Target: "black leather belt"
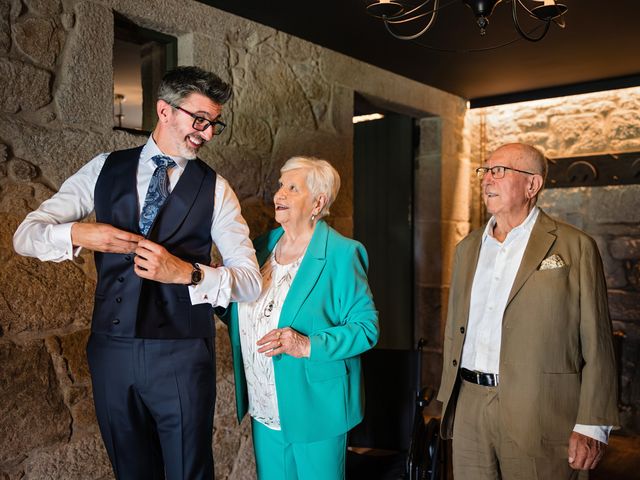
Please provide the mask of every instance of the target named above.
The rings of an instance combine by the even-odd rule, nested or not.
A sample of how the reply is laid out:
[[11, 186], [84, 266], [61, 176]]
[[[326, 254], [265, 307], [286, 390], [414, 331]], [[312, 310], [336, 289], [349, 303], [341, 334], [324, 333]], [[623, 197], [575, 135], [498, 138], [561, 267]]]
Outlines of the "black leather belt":
[[498, 385], [499, 381], [499, 375], [474, 371], [464, 368], [460, 368], [460, 377], [464, 380], [468, 382], [484, 386], [494, 387]]

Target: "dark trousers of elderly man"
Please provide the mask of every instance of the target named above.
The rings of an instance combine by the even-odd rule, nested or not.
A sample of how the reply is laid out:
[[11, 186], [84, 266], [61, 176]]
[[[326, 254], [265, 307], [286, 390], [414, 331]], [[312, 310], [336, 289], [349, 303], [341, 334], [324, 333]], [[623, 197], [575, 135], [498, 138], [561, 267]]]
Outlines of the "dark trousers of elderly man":
[[587, 478], [589, 470], [597, 465], [605, 450], [611, 428], [618, 424], [616, 374], [603, 268], [595, 241], [577, 229], [552, 218], [535, 205], [547, 173], [546, 160], [540, 151], [528, 145], [510, 144], [498, 148], [477, 172], [481, 180], [483, 200], [491, 217], [487, 224], [464, 239], [456, 248], [444, 342], [443, 374], [438, 399], [443, 402], [442, 437], [453, 439], [453, 469], [456, 480], [511, 479], [555, 480]]

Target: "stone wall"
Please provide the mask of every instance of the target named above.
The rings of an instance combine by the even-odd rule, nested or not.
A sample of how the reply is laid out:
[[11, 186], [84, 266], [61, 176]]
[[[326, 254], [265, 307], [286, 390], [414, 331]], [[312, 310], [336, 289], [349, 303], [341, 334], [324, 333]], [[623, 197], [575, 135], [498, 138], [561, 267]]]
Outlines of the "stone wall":
[[[352, 232], [352, 130], [353, 96], [355, 91], [422, 116], [437, 118], [437, 130], [425, 125], [424, 161], [419, 168], [432, 190], [420, 198], [421, 209], [440, 213], [424, 216], [423, 240], [436, 233], [442, 241], [426, 260], [448, 264], [454, 241], [469, 228], [468, 189], [469, 152], [462, 136], [465, 108], [463, 100], [276, 31], [192, 1], [172, 0], [0, 0], [0, 293], [0, 479], [104, 479], [113, 477], [96, 426], [84, 349], [88, 333], [95, 277], [92, 256], [85, 252], [76, 262], [46, 263], [14, 255], [11, 236], [24, 215], [54, 193], [63, 181], [97, 153], [142, 144], [145, 138], [112, 129], [112, 55], [114, 10], [144, 27], [178, 37], [178, 62], [211, 69], [233, 84], [235, 95], [223, 114], [230, 128], [203, 150], [201, 157], [232, 182], [254, 236], [264, 231], [273, 223], [271, 202], [280, 166], [292, 154], [311, 154], [329, 159], [343, 176], [343, 188], [329, 221], [346, 235]], [[246, 421], [238, 428], [235, 420], [229, 348], [225, 328], [217, 323], [218, 396], [214, 438], [217, 478], [254, 478], [250, 435]], [[445, 267], [426, 282], [437, 291], [447, 276]], [[442, 314], [436, 297], [431, 315]]]
[[[609, 304], [614, 330], [620, 334], [621, 347], [620, 408], [623, 428], [630, 432], [640, 433], [640, 334], [640, 212], [640, 184], [634, 185], [584, 188], [548, 189], [542, 192], [539, 204], [546, 211], [584, 230], [596, 239], [603, 259], [609, 295]], [[472, 110], [467, 115], [468, 134], [476, 139], [473, 149], [473, 156], [477, 164], [501, 144], [514, 141], [530, 143], [542, 149], [549, 158], [640, 151], [640, 87], [620, 90]], [[473, 223], [476, 227], [483, 221], [484, 213], [479, 206], [473, 212]]]

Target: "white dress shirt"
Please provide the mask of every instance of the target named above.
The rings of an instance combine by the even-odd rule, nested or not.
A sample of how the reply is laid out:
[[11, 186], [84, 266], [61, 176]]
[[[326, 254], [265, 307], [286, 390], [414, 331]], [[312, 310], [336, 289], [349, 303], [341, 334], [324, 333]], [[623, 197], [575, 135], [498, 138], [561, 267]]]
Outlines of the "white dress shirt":
[[[509, 232], [502, 243], [492, 236], [496, 220], [493, 216], [489, 221], [483, 234], [480, 252], [471, 292], [469, 318], [461, 362], [461, 367], [471, 370], [487, 373], [499, 374], [499, 364], [502, 330], [502, 320], [512, 286], [524, 255], [531, 233], [539, 214], [539, 208], [535, 206], [522, 223]], [[583, 425], [577, 424], [573, 430], [606, 443], [612, 426]]]
[[[249, 229], [242, 216], [238, 199], [226, 180], [218, 174], [216, 180], [211, 235], [212, 240], [219, 250], [223, 260], [223, 266], [215, 268], [201, 264], [204, 275], [203, 281], [197, 286], [188, 286], [192, 304], [209, 303], [213, 306], [227, 307], [231, 301], [251, 301], [259, 294], [261, 282], [259, 270], [255, 257], [255, 251], [249, 238]], [[59, 190], [54, 196], [42, 203], [38, 209], [28, 214], [14, 234], [13, 242], [15, 251], [22, 255], [35, 257], [43, 261], [59, 262], [72, 259], [79, 254], [80, 248], [73, 248], [71, 237], [71, 226], [89, 215], [94, 211], [94, 191], [97, 179], [109, 153], [104, 153], [97, 156], [64, 182]], [[151, 136], [140, 153], [137, 175], [138, 208], [141, 212], [152, 175], [156, 167], [151, 158], [162, 153]], [[171, 156], [177, 165], [168, 171], [169, 191], [173, 190], [189, 160]]]
[[261, 270], [263, 281], [262, 293], [254, 302], [246, 302], [238, 304], [239, 329], [242, 355], [247, 386], [249, 405], [248, 413], [257, 421], [274, 430], [281, 430], [273, 363], [273, 358], [257, 352], [259, 348], [256, 342], [270, 331], [277, 328], [283, 304], [298, 270], [304, 254], [292, 263], [283, 265], [278, 263], [275, 259], [275, 249], [263, 265]]

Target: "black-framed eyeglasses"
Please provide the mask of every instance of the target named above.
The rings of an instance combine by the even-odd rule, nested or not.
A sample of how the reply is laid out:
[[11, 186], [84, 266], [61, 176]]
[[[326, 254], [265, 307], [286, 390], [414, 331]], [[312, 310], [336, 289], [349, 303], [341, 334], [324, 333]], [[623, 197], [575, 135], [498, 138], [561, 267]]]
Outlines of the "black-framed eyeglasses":
[[212, 120], [212, 121], [188, 111], [181, 107], [172, 105], [175, 109], [179, 110], [192, 117], [194, 120], [192, 127], [196, 130], [201, 131], [205, 131], [211, 126], [213, 126], [214, 135], [219, 135], [226, 128], [226, 124], [221, 121], [217, 120]]
[[504, 177], [507, 170], [511, 170], [517, 172], [529, 175], [536, 175], [536, 173], [517, 169], [510, 167], [498, 165], [491, 167], [480, 167], [476, 169], [476, 174], [478, 178], [482, 179], [487, 173], [491, 172], [492, 177], [495, 179], [500, 179]]

